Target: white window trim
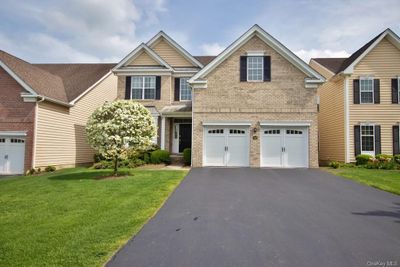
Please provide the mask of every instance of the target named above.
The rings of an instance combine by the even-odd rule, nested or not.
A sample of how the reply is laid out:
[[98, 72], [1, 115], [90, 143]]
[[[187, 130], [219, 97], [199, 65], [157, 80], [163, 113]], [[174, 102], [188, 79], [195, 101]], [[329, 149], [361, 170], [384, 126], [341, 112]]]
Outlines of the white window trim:
[[[246, 68], [247, 76], [246, 74], [247, 78], [247, 82], [263, 82], [264, 80], [264, 57], [262, 56], [255, 56], [251, 55], [253, 56], [247, 56], [246, 61], [247, 59], [246, 66], [247, 66]], [[251, 58], [252, 57], [260, 57], [262, 59], [261, 70], [261, 80], [250, 80], [249, 77], [249, 58]]]
[[[360, 81], [359, 84], [359, 100], [360, 104], [373, 104], [375, 103], [374, 86], [374, 77], [370, 76], [360, 76], [359, 81]], [[361, 80], [372, 80], [372, 102], [365, 103], [363, 102], [362, 101], [361, 93], [362, 95], [361, 88]]]
[[[189, 100], [183, 100], [182, 97], [182, 91], [181, 91], [182, 89], [181, 84], [182, 86], [182, 81], [183, 79], [187, 79], [187, 81], [186, 81], [188, 84], [189, 88], [191, 88], [188, 82], [190, 78], [188, 77], [181, 77], [179, 80], [179, 101], [182, 102], [188, 102], [192, 101], [192, 92], [191, 93], [191, 99]], [[192, 89], [190, 90], [192, 91]]]
[[[375, 137], [376, 139], [375, 132], [375, 124], [367, 123], [361, 123], [360, 126], [360, 146], [361, 154], [365, 154], [373, 156], [375, 156], [375, 150], [376, 152], [375, 143]], [[365, 126], [372, 126], [373, 128], [373, 151], [364, 151], [362, 150], [363, 146], [362, 139], [362, 127]], [[368, 136], [370, 136], [369, 134]]]
[[[130, 99], [133, 100], [155, 100], [156, 98], [156, 86], [157, 88], [156, 76], [152, 75], [133, 75], [135, 76], [131, 76], [131, 90]], [[154, 98], [144, 98], [145, 96], [145, 77], [154, 77], [155, 81], [155, 86], [154, 88], [155, 92], [154, 94]], [[134, 91], [133, 84], [133, 77], [141, 77], [142, 79], [142, 98], [138, 99], [139, 98], [133, 98], [133, 89]]]

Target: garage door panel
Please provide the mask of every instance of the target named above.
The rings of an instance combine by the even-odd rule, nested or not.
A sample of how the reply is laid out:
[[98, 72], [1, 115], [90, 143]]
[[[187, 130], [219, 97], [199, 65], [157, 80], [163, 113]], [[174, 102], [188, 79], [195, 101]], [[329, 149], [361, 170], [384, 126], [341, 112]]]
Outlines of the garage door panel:
[[306, 167], [307, 165], [307, 157], [306, 153], [307, 149], [305, 142], [305, 138], [303, 135], [299, 136], [293, 136], [287, 135], [285, 139], [285, 147], [286, 151], [285, 155], [286, 155], [287, 166], [294, 167]]
[[262, 138], [262, 143], [261, 152], [262, 158], [261, 160], [262, 166], [271, 167], [278, 167], [282, 166], [282, 138], [280, 133], [280, 129], [278, 134], [265, 134]]
[[19, 138], [0, 137], [0, 174], [22, 174], [24, 171], [25, 143], [25, 139]]
[[249, 166], [249, 138], [247, 132], [247, 130], [243, 129], [229, 129], [228, 139], [227, 144], [228, 149], [227, 154], [227, 161], [226, 166]]
[[206, 131], [204, 146], [205, 160], [205, 165], [210, 166], [221, 166], [224, 164], [225, 158], [224, 160], [225, 154], [225, 129], [205, 129]]

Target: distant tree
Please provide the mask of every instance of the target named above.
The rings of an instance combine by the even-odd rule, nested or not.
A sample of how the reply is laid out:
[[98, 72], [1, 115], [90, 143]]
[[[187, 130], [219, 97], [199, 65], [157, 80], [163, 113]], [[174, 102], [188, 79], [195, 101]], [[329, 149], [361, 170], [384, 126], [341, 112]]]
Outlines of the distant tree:
[[112, 160], [114, 164], [114, 175], [117, 175], [118, 167], [118, 161], [126, 159], [128, 150], [145, 149], [152, 144], [152, 139], [156, 134], [156, 126], [149, 110], [139, 103], [127, 100], [119, 100], [113, 102], [107, 103], [95, 110], [87, 122], [86, 131], [88, 141], [92, 148], [97, 151], [106, 158]]

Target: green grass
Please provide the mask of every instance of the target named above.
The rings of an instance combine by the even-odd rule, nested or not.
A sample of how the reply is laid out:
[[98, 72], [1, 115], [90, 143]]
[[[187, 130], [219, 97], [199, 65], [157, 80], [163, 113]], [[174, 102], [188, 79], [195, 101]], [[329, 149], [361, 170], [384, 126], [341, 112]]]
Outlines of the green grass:
[[186, 171], [158, 170], [132, 170], [133, 175], [115, 179], [96, 180], [95, 177], [111, 174], [111, 170], [94, 170], [83, 168], [75, 168], [37, 176], [1, 178], [0, 183], [0, 266], [101, 266], [133, 235], [137, 233], [141, 228], [156, 212], [187, 173]]
[[364, 184], [386, 191], [400, 195], [400, 171], [396, 170], [386, 170], [368, 169], [357, 167], [350, 168], [344, 167], [345, 168], [333, 169], [326, 169], [332, 173], [358, 182]]

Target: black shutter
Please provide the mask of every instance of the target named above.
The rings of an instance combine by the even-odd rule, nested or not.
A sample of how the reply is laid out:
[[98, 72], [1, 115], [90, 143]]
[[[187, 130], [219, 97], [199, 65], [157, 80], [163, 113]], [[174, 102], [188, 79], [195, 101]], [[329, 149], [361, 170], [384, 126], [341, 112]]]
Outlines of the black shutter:
[[174, 101], [179, 101], [180, 99], [180, 78], [175, 78], [174, 93]]
[[161, 76], [156, 76], [156, 98], [154, 99], [159, 100], [160, 100], [161, 96]]
[[247, 81], [247, 56], [241, 56], [240, 59], [240, 81], [243, 82]]
[[374, 126], [375, 130], [375, 155], [381, 154], [381, 129], [380, 125], [376, 125]]
[[264, 81], [271, 81], [271, 57], [269, 56], [264, 56]]
[[354, 146], [355, 156], [361, 154], [361, 150], [360, 133], [360, 127], [359, 125], [355, 125], [354, 128]]
[[131, 99], [131, 76], [126, 76], [126, 82], [125, 86], [126, 84], [125, 93], [125, 99], [129, 99], [127, 100]]
[[353, 82], [353, 103], [356, 104], [360, 104], [360, 86], [359, 79], [354, 79]]
[[380, 80], [378, 79], [374, 79], [374, 102], [375, 104], [379, 104], [380, 102]]
[[395, 155], [400, 154], [400, 149], [399, 132], [399, 127], [400, 126], [396, 125], [394, 126], [393, 127], [393, 155]]
[[399, 103], [399, 97], [398, 99], [399, 94], [397, 93], [399, 93], [398, 89], [399, 91], [398, 84], [398, 79], [392, 79], [391, 85], [392, 89], [392, 103], [397, 104]]

